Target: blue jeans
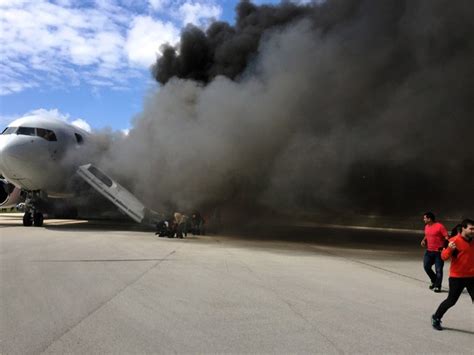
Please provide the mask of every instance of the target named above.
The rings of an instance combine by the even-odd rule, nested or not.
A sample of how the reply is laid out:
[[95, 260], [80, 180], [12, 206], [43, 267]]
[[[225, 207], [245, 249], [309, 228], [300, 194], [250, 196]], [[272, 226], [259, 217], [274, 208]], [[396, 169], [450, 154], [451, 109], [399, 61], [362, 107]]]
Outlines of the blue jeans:
[[[427, 250], [424, 255], [424, 259], [423, 262], [425, 271], [429, 277], [435, 288], [441, 288], [442, 281], [443, 275], [443, 270], [444, 262], [441, 257], [441, 252], [433, 251], [429, 251]], [[434, 273], [431, 266], [435, 265], [435, 271]]]

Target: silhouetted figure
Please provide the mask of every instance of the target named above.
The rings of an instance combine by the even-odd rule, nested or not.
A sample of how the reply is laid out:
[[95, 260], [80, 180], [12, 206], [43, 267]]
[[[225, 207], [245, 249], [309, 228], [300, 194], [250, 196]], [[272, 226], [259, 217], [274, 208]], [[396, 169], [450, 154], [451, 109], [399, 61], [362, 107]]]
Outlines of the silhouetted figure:
[[156, 226], [157, 231], [156, 231], [155, 235], [157, 235], [160, 237], [169, 237], [169, 238], [173, 237], [172, 234], [172, 230], [170, 227], [170, 222], [167, 220], [161, 220], [163, 221], [159, 221]]
[[204, 235], [204, 226], [205, 222], [199, 212], [194, 212], [191, 217], [191, 228], [190, 230], [192, 234], [197, 235]]

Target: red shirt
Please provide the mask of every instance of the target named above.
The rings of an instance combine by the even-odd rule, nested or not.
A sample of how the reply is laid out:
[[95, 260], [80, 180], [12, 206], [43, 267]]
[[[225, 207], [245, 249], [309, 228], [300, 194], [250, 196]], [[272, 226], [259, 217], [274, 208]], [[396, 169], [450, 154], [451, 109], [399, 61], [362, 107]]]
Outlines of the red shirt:
[[446, 229], [440, 222], [435, 222], [431, 225], [427, 224], [425, 226], [425, 235], [427, 246], [427, 251], [438, 251], [444, 247], [444, 243], [447, 237], [448, 237], [448, 233]]
[[[443, 250], [441, 256], [443, 260], [448, 260], [451, 256], [450, 277], [456, 277], [460, 278], [469, 277], [474, 277], [474, 239], [469, 244], [460, 234], [450, 239], [450, 242], [454, 242], [456, 245], [456, 249], [449, 248], [449, 247]], [[453, 256], [453, 253], [456, 250], [458, 251]]]

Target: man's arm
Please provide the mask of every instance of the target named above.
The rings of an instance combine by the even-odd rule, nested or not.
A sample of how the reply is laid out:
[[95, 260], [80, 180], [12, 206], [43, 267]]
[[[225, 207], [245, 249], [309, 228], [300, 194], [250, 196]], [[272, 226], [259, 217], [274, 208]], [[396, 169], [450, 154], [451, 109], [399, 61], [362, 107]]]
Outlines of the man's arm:
[[426, 237], [425, 235], [420, 244], [422, 247], [426, 247]]
[[456, 244], [453, 242], [449, 242], [448, 247], [444, 249], [443, 250], [441, 254], [441, 258], [445, 261], [449, 259], [452, 255], [453, 253], [456, 249]]

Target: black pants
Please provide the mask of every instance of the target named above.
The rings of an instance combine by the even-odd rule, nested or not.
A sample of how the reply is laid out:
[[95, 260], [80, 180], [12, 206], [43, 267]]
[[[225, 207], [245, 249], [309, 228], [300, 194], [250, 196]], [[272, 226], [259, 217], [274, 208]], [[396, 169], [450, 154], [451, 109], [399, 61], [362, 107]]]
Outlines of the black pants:
[[441, 319], [448, 309], [455, 305], [459, 298], [464, 288], [467, 288], [469, 294], [473, 303], [474, 303], [474, 277], [465, 278], [461, 278], [449, 277], [449, 291], [447, 299], [440, 304], [437, 310], [434, 315], [434, 318]]

